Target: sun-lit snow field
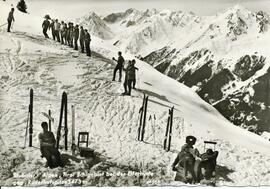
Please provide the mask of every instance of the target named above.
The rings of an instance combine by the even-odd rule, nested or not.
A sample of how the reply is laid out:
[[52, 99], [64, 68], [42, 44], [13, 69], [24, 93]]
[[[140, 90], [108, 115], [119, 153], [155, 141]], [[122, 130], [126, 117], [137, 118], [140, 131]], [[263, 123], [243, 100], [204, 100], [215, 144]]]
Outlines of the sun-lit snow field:
[[[203, 153], [203, 140], [212, 140], [218, 143], [216, 148], [219, 152], [217, 172], [217, 185], [247, 186], [270, 185], [270, 143], [261, 137], [244, 130], [231, 124], [213, 108], [198, 97], [191, 89], [160, 73], [149, 65], [138, 60], [136, 65], [139, 69], [137, 74], [138, 90], [132, 92], [132, 97], [119, 95], [123, 92], [122, 83], [111, 81], [113, 69], [116, 63], [110, 59], [117, 54], [117, 48], [100, 39], [93, 37], [91, 46], [94, 52], [92, 58], [45, 38], [41, 34], [41, 27], [42, 18], [22, 14], [15, 11], [15, 22], [12, 33], [7, 33], [5, 26], [0, 29], [0, 56], [1, 60], [0, 69], [0, 155], [0, 182], [0, 186], [23, 185], [48, 185], [49, 181], [53, 180], [52, 185], [75, 185], [116, 186], [183, 185], [183, 183], [173, 181], [174, 173], [171, 169], [171, 165], [184, 142], [186, 136], [191, 134], [197, 137], [198, 141], [196, 147]], [[90, 147], [96, 150], [98, 158], [85, 160], [77, 156], [72, 156], [70, 151], [61, 151], [68, 163], [66, 167], [53, 169], [45, 168], [45, 160], [40, 157], [39, 145], [37, 136], [41, 130], [40, 123], [48, 120], [42, 114], [50, 109], [55, 120], [53, 124], [53, 130], [56, 135], [60, 109], [62, 91], [68, 92], [68, 124], [71, 131], [71, 105], [75, 105], [76, 113], [76, 137], [79, 131], [87, 131], [90, 135]], [[148, 116], [155, 115], [156, 121], [148, 120], [146, 128], [146, 142], [140, 142], [136, 140], [138, 124], [138, 112], [142, 102], [143, 93], [149, 95]], [[34, 89], [34, 147], [23, 149], [30, 88]], [[166, 126], [168, 108], [175, 106], [172, 142], [172, 152], [165, 152], [162, 147]], [[102, 176], [91, 177], [91, 174], [102, 172], [115, 172], [127, 173], [128, 171], [143, 172], [152, 172], [152, 176], [139, 177], [134, 175], [126, 176]], [[82, 172], [87, 174], [76, 177], [80, 182], [75, 183], [61, 182], [71, 179], [63, 173], [70, 173]], [[0, 23], [6, 22], [2, 15], [7, 15], [11, 7], [5, 3], [0, 1], [1, 9]], [[51, 173], [58, 176], [44, 177], [45, 173]], [[124, 54], [125, 59], [133, 59], [131, 55]], [[27, 179], [17, 175], [30, 174]], [[69, 132], [69, 144], [71, 141], [71, 132]]]

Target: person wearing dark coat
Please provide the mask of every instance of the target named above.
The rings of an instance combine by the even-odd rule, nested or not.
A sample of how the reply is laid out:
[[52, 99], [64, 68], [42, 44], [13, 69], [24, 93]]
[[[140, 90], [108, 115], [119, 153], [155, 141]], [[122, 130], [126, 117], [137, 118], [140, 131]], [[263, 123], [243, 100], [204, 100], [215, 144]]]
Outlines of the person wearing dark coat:
[[113, 60], [118, 62], [117, 63], [117, 64], [114, 70], [113, 75], [113, 80], [111, 81], [115, 81], [116, 73], [119, 69], [119, 82], [121, 82], [122, 74], [123, 67], [124, 65], [124, 61], [125, 61], [123, 57], [122, 58], [122, 54], [119, 50], [118, 55], [118, 60], [116, 60], [113, 56]]
[[123, 70], [126, 71], [125, 79], [124, 83], [124, 87], [125, 93], [124, 91], [123, 95], [131, 95], [132, 85], [132, 84], [135, 80], [136, 76], [136, 70], [137, 70], [139, 69], [135, 67], [135, 60], [131, 60], [133, 61], [129, 61], [129, 64], [126, 69]]
[[10, 28], [11, 28], [12, 21], [15, 22], [14, 15], [13, 16], [14, 12], [14, 8], [11, 8], [11, 12], [10, 10], [7, 20], [8, 25], [7, 30], [7, 32], [10, 32]]
[[84, 38], [85, 43], [85, 47], [87, 56], [91, 57], [91, 53], [90, 46], [91, 37], [86, 28], [85, 30], [85, 40]]
[[139, 68], [135, 67], [135, 63], [136, 63], [135, 59], [133, 59], [132, 62], [134, 69], [132, 69], [132, 74], [131, 72], [132, 76], [131, 85], [133, 89], [136, 89], [136, 86], [135, 88], [136, 84], [136, 70], [139, 70], [137, 69]]
[[67, 29], [68, 31], [67, 25], [65, 22], [64, 24], [62, 36], [63, 36], [63, 41], [66, 46], [67, 44], [67, 31], [68, 33]]
[[60, 167], [64, 167], [64, 165], [62, 161], [60, 152], [55, 148], [55, 145], [56, 141], [54, 135], [51, 131], [48, 131], [48, 126], [47, 122], [42, 122], [41, 126], [43, 130], [43, 132], [38, 135], [39, 140], [40, 144], [41, 157], [45, 157], [47, 160], [47, 164], [50, 168], [54, 168], [60, 166]]
[[74, 36], [73, 37], [74, 29], [73, 23], [70, 23], [69, 34], [69, 45], [72, 49], [73, 47], [73, 38]]
[[202, 156], [201, 155], [197, 149], [192, 146], [196, 143], [196, 137], [192, 136], [187, 136], [186, 139], [186, 144], [183, 145], [180, 151], [172, 165], [172, 169], [173, 171], [177, 171], [177, 173], [175, 177], [175, 181], [181, 181], [185, 183], [194, 183], [197, 181], [197, 177], [195, 173], [194, 166], [195, 166], [196, 158], [200, 158]]
[[83, 26], [81, 26], [80, 29], [80, 33], [79, 38], [80, 42], [81, 52], [84, 53], [84, 42], [85, 34]]
[[77, 42], [79, 38], [79, 32], [80, 34], [79, 30], [79, 26], [77, 24], [74, 28], [73, 36], [74, 42], [74, 50], [78, 50], [78, 43]]
[[50, 22], [48, 18], [49, 17], [46, 17], [42, 25], [43, 31], [43, 35], [44, 33], [45, 38], [49, 38], [48, 33], [47, 35], [47, 30], [50, 29]]
[[55, 32], [55, 22], [53, 19], [50, 25], [51, 30], [53, 39], [54, 41], [56, 39]]

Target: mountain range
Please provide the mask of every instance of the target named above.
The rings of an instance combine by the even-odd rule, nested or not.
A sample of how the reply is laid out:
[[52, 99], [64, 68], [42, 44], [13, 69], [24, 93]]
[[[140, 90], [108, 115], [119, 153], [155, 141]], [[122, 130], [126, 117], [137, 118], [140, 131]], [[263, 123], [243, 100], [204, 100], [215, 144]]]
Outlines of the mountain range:
[[113, 13], [103, 17], [99, 17], [94, 12], [79, 19], [80, 24], [84, 24], [89, 27], [92, 34], [109, 41], [126, 53], [132, 54], [151, 65], [160, 72], [194, 89], [200, 96], [203, 99], [212, 105], [225, 117], [236, 125], [247, 129], [253, 132], [260, 134], [265, 131], [270, 131], [269, 122], [269, 104], [270, 100], [268, 92], [269, 84], [269, 66], [268, 59], [269, 49], [268, 44], [270, 40], [268, 26], [269, 28], [269, 17], [267, 13], [261, 11], [257, 12], [251, 12], [241, 5], [237, 5], [212, 16], [198, 16], [191, 12], [174, 11], [166, 10], [159, 11], [155, 9], [141, 11], [134, 9], [129, 9], [124, 12], [117, 13]]

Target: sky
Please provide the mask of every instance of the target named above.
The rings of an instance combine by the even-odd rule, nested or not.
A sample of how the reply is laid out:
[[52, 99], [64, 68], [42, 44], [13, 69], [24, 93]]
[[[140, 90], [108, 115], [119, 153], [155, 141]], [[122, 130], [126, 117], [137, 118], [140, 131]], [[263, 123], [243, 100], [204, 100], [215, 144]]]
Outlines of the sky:
[[144, 10], [154, 8], [161, 10], [165, 9], [186, 11], [187, 12], [191, 11], [198, 15], [202, 16], [206, 15], [213, 15], [236, 4], [240, 4], [252, 11], [256, 11], [261, 10], [265, 11], [270, 15], [270, 0], [25, 0], [28, 7], [29, 12], [41, 15], [49, 14], [53, 17], [57, 17], [60, 19], [66, 19], [71, 17], [75, 19], [84, 15], [91, 11], [95, 12], [99, 15], [106, 15], [115, 12], [119, 12], [127, 10], [129, 8], [135, 8], [139, 10]]

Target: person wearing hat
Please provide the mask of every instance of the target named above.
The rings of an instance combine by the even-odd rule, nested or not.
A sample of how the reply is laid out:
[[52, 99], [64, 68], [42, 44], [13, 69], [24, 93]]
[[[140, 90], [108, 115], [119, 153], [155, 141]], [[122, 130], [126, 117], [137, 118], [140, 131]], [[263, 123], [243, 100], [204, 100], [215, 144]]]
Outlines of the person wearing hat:
[[196, 137], [192, 136], [187, 136], [186, 139], [186, 144], [183, 145], [180, 151], [172, 165], [172, 169], [173, 171], [177, 171], [175, 178], [175, 181], [182, 181], [186, 183], [193, 183], [197, 181], [197, 180], [194, 169], [195, 161], [196, 159], [201, 157], [201, 155], [197, 149], [193, 147], [196, 142]]
[[50, 19], [49, 15], [46, 15], [44, 18], [46, 19], [44, 20], [42, 25], [43, 31], [43, 35], [44, 33], [45, 38], [49, 38], [48, 33], [47, 35], [47, 31], [50, 27], [50, 23], [49, 19]]
[[10, 32], [10, 28], [11, 28], [12, 21], [15, 22], [14, 15], [13, 16], [14, 12], [14, 8], [11, 8], [11, 12], [10, 10], [7, 20], [8, 24], [7, 32]]
[[48, 131], [48, 126], [47, 122], [42, 122], [41, 125], [43, 132], [41, 132], [38, 136], [40, 143], [40, 147], [41, 155], [42, 159], [44, 156], [47, 160], [47, 164], [50, 168], [54, 168], [58, 166], [64, 167], [62, 160], [61, 161], [61, 156], [59, 152], [55, 147], [56, 140], [55, 139], [54, 134], [50, 131]]

